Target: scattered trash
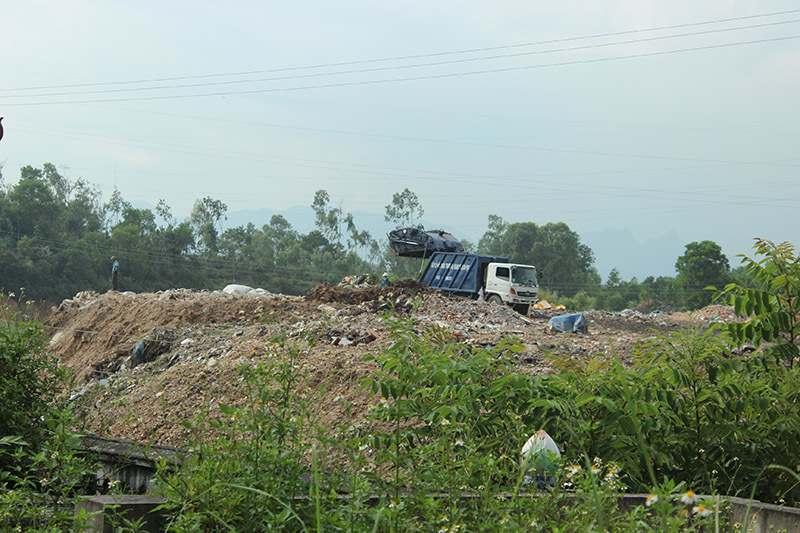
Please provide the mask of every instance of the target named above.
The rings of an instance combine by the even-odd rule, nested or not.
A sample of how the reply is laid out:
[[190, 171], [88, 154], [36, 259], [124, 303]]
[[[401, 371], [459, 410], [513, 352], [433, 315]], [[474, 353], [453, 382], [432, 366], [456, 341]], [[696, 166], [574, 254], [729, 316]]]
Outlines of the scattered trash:
[[189, 338], [184, 338], [180, 343], [180, 345], [185, 347], [186, 346], [193, 344], [195, 342], [193, 339]]
[[554, 305], [550, 303], [546, 300], [540, 300], [531, 307], [536, 309], [547, 310], [566, 310], [565, 306], [560, 304], [558, 305]]
[[270, 295], [270, 292], [262, 288], [254, 288], [244, 285], [234, 284], [230, 284], [223, 288], [222, 292], [225, 294], [245, 294], [266, 295]]
[[546, 431], [542, 429], [532, 435], [524, 445], [521, 451], [522, 459], [522, 465], [525, 471], [523, 481], [527, 485], [536, 484], [539, 488], [543, 489], [554, 484], [554, 476], [560, 462], [561, 454], [556, 444]]
[[244, 294], [248, 293], [254, 289], [248, 286], [236, 284], [230, 284], [223, 288], [222, 292], [226, 294], [232, 294], [236, 293], [239, 294]]
[[548, 327], [555, 331], [562, 332], [588, 333], [588, 326], [583, 313], [573, 313], [575, 314], [562, 315], [551, 318], [548, 323]]

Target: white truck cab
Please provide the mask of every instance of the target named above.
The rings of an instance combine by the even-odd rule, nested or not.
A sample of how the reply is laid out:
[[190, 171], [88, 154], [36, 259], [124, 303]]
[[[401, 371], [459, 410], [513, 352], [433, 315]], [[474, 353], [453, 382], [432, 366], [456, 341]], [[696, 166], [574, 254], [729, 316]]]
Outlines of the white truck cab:
[[486, 301], [497, 303], [505, 303], [512, 306], [519, 311], [526, 314], [530, 306], [538, 301], [538, 277], [536, 267], [529, 265], [506, 263], [489, 263], [485, 269], [484, 290]]

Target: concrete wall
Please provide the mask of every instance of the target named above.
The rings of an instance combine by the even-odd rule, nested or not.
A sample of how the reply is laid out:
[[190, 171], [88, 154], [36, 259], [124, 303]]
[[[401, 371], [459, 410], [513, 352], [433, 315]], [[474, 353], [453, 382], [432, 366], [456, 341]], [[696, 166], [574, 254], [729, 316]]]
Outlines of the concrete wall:
[[82, 509], [89, 513], [93, 514], [88, 524], [90, 533], [114, 533], [114, 525], [123, 526], [122, 519], [132, 522], [140, 521], [141, 527], [138, 531], [149, 533], [158, 533], [164, 530], [164, 518], [163, 513], [154, 510], [160, 505], [164, 503], [163, 499], [137, 495], [108, 495], [90, 497], [78, 503], [75, 508], [76, 513]]

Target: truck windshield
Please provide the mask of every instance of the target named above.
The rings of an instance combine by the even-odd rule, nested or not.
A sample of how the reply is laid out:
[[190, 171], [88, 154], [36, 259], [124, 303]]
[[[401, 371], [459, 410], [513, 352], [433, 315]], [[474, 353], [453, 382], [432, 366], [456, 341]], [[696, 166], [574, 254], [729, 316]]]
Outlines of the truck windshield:
[[512, 283], [523, 285], [536, 286], [537, 284], [537, 273], [535, 267], [515, 266], [512, 270]]

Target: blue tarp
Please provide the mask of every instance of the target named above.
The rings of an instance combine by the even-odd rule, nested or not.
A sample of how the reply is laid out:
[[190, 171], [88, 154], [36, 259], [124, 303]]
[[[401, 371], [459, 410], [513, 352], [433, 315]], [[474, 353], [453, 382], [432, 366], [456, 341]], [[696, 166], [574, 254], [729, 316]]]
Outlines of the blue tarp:
[[582, 313], [576, 313], [574, 314], [563, 315], [554, 317], [549, 320], [548, 325], [561, 332], [568, 332], [587, 333], [588, 331], [587, 321]]

